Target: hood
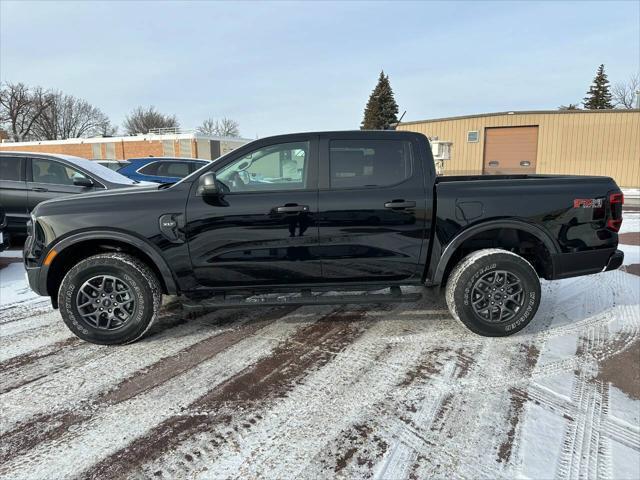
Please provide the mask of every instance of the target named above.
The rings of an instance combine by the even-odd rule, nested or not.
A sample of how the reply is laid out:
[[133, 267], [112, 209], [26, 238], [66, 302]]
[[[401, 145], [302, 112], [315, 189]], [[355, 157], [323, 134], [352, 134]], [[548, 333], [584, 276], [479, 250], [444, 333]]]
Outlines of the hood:
[[145, 182], [145, 186], [141, 183], [134, 186], [128, 186], [121, 188], [115, 188], [104, 190], [100, 190], [84, 193], [68, 195], [44, 201], [37, 205], [34, 211], [35, 214], [38, 210], [45, 209], [50, 206], [62, 203], [80, 203], [92, 199], [106, 199], [110, 197], [114, 200], [126, 197], [137, 195], [153, 193], [159, 190], [160, 185], [155, 183]]

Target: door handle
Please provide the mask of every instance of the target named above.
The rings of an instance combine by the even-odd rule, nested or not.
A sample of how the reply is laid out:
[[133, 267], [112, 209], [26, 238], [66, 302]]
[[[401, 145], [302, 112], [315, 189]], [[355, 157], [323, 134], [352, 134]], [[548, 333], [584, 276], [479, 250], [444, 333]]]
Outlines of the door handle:
[[276, 207], [276, 212], [279, 213], [291, 213], [308, 212], [310, 208], [306, 205], [286, 205], [282, 206]]
[[41, 187], [35, 187], [31, 189], [31, 190], [35, 192], [48, 192], [48, 189]]
[[416, 206], [416, 201], [411, 201], [395, 200], [390, 202], [386, 202], [384, 205], [385, 208], [392, 209], [401, 209], [412, 208]]

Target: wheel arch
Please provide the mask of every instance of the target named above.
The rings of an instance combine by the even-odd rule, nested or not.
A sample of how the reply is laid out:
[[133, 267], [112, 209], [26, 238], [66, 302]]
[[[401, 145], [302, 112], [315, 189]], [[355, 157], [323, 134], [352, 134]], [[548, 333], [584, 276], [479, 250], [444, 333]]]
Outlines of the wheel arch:
[[165, 260], [155, 248], [144, 240], [126, 233], [114, 231], [87, 231], [67, 237], [52, 246], [50, 250], [55, 250], [57, 253], [47, 270], [46, 275], [47, 292], [55, 303], [59, 286], [66, 272], [78, 261], [92, 255], [108, 251], [121, 251], [135, 256], [148, 265], [156, 275], [161, 286], [163, 293], [170, 294], [178, 294], [178, 288], [172, 272]]
[[[451, 269], [457, 258], [460, 254], [461, 247], [467, 243], [491, 231], [511, 231], [520, 232], [536, 239], [544, 248], [548, 255], [559, 253], [559, 249], [556, 243], [550, 235], [543, 229], [535, 225], [523, 221], [515, 220], [497, 220], [474, 225], [462, 231], [447, 244], [438, 262], [431, 280], [431, 284], [436, 285], [441, 284], [446, 278], [447, 274]], [[547, 267], [541, 268], [535, 268], [539, 275], [546, 278], [553, 275], [552, 269], [553, 267], [549, 260]], [[475, 249], [486, 248], [490, 248], [486, 246]]]

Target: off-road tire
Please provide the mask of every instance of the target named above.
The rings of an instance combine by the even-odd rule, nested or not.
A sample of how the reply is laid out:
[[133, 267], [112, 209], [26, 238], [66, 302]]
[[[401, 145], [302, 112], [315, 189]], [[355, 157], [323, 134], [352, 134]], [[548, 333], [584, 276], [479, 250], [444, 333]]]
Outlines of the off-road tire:
[[[537, 312], [540, 302], [541, 291], [539, 277], [530, 263], [518, 255], [505, 250], [495, 249], [484, 249], [473, 252], [461, 260], [453, 269], [447, 282], [445, 296], [448, 307], [452, 315], [472, 332], [484, 336], [508, 336], [521, 330], [529, 324]], [[523, 304], [516, 308], [512, 308], [516, 313], [503, 321], [497, 320], [488, 321], [483, 315], [488, 315], [486, 308], [481, 314], [478, 310], [488, 303], [476, 303], [481, 296], [475, 287], [479, 285], [489, 290], [485, 297], [489, 299], [489, 304], [493, 299], [491, 289], [486, 283], [479, 280], [495, 278], [495, 272], [506, 272], [518, 278], [523, 294], [520, 298]], [[496, 293], [500, 295], [499, 285]], [[510, 308], [515, 304], [510, 302]], [[507, 291], [513, 292], [512, 288]]]
[[[162, 293], [158, 280], [152, 270], [145, 263], [130, 255], [119, 253], [105, 253], [95, 255], [82, 260], [68, 271], [60, 286], [58, 294], [58, 303], [61, 315], [65, 323], [74, 334], [87, 342], [104, 345], [124, 344], [133, 342], [141, 338], [148, 330], [156, 318], [161, 305]], [[83, 320], [77, 304], [78, 292], [82, 285], [90, 279], [101, 275], [113, 276], [123, 279], [132, 291], [131, 297], [135, 300], [135, 309], [133, 313], [122, 327], [112, 330], [99, 329]]]

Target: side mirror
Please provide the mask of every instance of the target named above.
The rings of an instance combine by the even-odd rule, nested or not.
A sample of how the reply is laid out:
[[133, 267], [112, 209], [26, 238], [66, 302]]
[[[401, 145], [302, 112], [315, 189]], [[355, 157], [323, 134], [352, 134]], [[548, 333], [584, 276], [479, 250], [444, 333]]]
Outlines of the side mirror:
[[86, 177], [77, 177], [73, 179], [73, 184], [77, 186], [85, 187], [86, 188], [91, 187], [95, 184], [94, 183], [90, 178]]
[[209, 172], [201, 176], [199, 182], [197, 193], [202, 196], [212, 196], [219, 195], [220, 191], [216, 177], [215, 173]]

